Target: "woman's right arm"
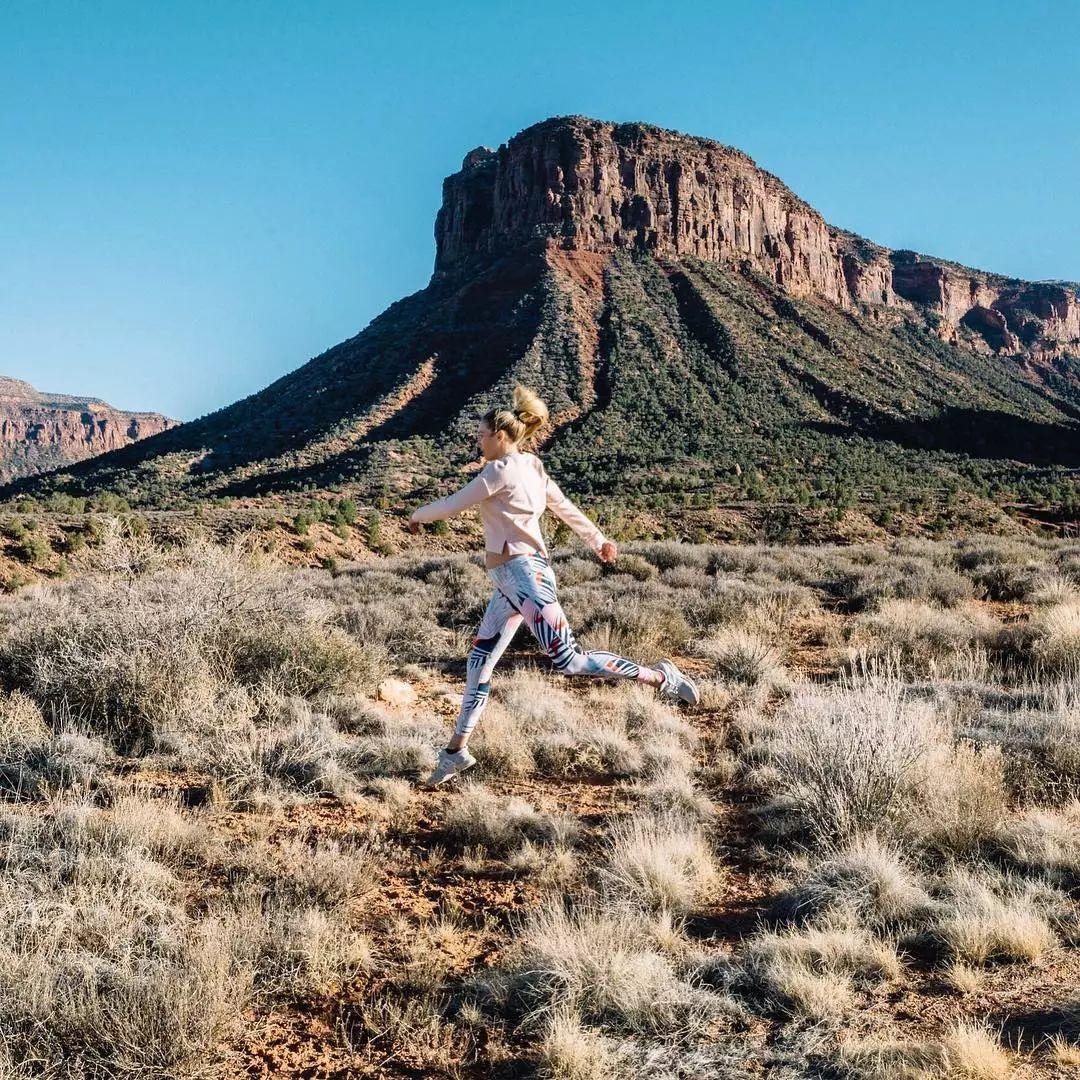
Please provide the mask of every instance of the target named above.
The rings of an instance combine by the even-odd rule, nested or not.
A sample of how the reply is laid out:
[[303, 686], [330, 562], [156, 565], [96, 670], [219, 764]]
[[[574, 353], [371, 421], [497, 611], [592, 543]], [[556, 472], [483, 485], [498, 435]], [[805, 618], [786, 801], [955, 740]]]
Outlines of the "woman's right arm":
[[429, 523], [455, 515], [495, 493], [501, 485], [491, 471], [486, 467], [467, 484], [453, 493], [413, 510], [410, 521], [420, 523]]

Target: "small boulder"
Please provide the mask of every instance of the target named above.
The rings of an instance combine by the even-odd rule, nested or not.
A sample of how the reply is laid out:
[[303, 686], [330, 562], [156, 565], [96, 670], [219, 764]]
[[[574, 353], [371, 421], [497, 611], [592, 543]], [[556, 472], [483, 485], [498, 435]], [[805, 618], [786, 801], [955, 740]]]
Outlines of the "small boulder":
[[399, 679], [387, 678], [378, 685], [378, 698], [394, 707], [407, 707], [415, 703], [417, 696], [415, 689], [409, 684]]

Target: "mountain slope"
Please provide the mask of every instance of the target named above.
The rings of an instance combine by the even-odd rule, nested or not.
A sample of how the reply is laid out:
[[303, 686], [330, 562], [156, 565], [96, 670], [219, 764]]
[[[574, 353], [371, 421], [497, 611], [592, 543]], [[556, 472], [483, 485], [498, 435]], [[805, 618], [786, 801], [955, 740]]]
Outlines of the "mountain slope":
[[214, 495], [264, 496], [327, 487], [412, 499], [446, 487], [471, 455], [475, 419], [520, 380], [540, 388], [554, 416], [543, 447], [552, 467], [577, 491], [789, 498], [811, 491], [908, 491], [933, 486], [1003, 497], [1064, 498], [1080, 463], [1080, 303], [1073, 283], [1026, 283], [909, 252], [891, 251], [836, 228], [745, 155], [721, 144], [639, 124], [615, 125], [572, 116], [535, 124], [495, 152], [478, 148], [446, 182], [436, 226], [436, 269], [427, 288], [395, 304], [362, 331], [262, 391], [219, 412], [83, 465], [19, 486], [28, 492], [113, 490], [149, 505]]
[[49, 470], [118, 448], [176, 426], [176, 422], [158, 414], [121, 411], [92, 398], [41, 393], [25, 382], [0, 376], [0, 480], [8, 480]]

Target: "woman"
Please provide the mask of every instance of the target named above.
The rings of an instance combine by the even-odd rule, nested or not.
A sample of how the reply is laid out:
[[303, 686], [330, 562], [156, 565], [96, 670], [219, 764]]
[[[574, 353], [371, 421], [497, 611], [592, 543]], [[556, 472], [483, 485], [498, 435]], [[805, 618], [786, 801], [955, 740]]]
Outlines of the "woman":
[[486, 463], [477, 476], [457, 492], [416, 509], [410, 517], [409, 532], [419, 533], [420, 525], [449, 517], [477, 504], [485, 533], [485, 564], [495, 588], [468, 655], [466, 688], [454, 733], [426, 784], [433, 788], [476, 763], [466, 744], [488, 700], [493, 669], [523, 620], [561, 674], [631, 679], [657, 687], [663, 697], [697, 704], [700, 695], [695, 684], [666, 659], [652, 669], [606, 651], [583, 651], [576, 641], [557, 598], [556, 584], [538, 522], [546, 507], [552, 509], [606, 564], [616, 561], [617, 547], [559, 490], [538, 457], [519, 448], [548, 419], [548, 409], [536, 394], [520, 386], [514, 389], [511, 409], [491, 409], [480, 421], [476, 437]]

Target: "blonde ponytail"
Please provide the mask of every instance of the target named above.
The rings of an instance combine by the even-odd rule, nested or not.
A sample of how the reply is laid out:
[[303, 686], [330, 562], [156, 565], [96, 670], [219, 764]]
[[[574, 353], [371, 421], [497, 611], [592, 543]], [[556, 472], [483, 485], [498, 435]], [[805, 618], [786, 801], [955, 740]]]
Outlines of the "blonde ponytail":
[[532, 390], [519, 385], [514, 388], [510, 409], [491, 409], [482, 419], [493, 434], [501, 430], [505, 432], [512, 443], [517, 444], [526, 440], [548, 420], [549, 414], [548, 408], [541, 398]]

